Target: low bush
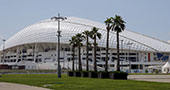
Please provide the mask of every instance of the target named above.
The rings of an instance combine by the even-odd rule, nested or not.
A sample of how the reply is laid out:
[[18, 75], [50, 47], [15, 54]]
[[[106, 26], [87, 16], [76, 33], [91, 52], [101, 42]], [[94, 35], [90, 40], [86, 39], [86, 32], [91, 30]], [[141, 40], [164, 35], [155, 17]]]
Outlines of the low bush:
[[89, 71], [89, 78], [98, 78], [98, 72], [93, 71]]
[[72, 76], [70, 77], [74, 76], [74, 72], [72, 71], [68, 71], [68, 76]]
[[72, 72], [74, 71], [69, 71], [68, 74], [68, 76], [82, 77], [97, 78], [105, 78], [116, 79], [120, 79], [127, 80], [127, 78], [128, 74], [125, 72], [113, 71], [115, 72], [106, 72], [102, 71], [98, 72], [92, 71], [76, 71]]
[[82, 71], [81, 73], [81, 77], [89, 77], [89, 72], [87, 71]]
[[113, 71], [115, 72], [110, 72], [110, 78], [113, 79], [122, 79], [127, 80], [127, 78], [128, 74], [125, 72]]
[[109, 72], [101, 71], [102, 72], [98, 72], [98, 78], [109, 78]]
[[74, 72], [75, 76], [76, 77], [81, 77], [81, 71], [76, 71]]

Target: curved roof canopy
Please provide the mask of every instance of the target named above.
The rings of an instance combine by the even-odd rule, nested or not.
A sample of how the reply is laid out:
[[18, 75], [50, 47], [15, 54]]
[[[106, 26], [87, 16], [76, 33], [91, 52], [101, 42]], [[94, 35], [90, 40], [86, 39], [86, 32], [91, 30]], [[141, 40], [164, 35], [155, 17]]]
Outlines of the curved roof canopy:
[[[29, 26], [20, 31], [10, 38], [5, 42], [5, 48], [9, 48], [20, 45], [32, 43], [57, 43], [57, 35], [56, 37], [57, 31], [57, 21], [53, 21], [49, 19], [50, 20], [45, 20]], [[127, 30], [126, 30], [121, 33], [120, 34], [120, 40], [123, 40], [123, 44], [122, 45], [124, 49], [129, 49], [129, 47], [134, 50], [144, 51], [163, 52], [170, 52], [170, 44], [166, 42], [140, 34]], [[61, 43], [69, 43], [69, 41], [74, 34], [80, 33], [86, 30], [91, 30], [94, 26], [98, 28], [99, 28], [99, 32], [102, 33], [102, 37], [101, 40], [97, 40], [99, 46], [104, 47], [106, 46], [106, 35], [105, 24], [104, 24], [89, 20], [75, 17], [68, 17], [68, 19], [64, 21], [61, 21], [60, 28], [62, 37], [61, 38]], [[110, 34], [110, 42], [109, 47], [112, 48], [116, 48], [116, 35], [114, 31], [111, 31]], [[130, 46], [128, 46], [127, 42], [128, 43], [134, 43]], [[2, 47], [1, 45], [1, 49], [2, 51]]]

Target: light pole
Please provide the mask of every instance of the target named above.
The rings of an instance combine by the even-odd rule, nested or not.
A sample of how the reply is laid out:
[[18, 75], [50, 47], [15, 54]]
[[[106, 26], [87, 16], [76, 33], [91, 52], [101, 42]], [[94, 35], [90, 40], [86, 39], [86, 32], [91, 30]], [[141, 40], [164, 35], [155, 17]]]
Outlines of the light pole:
[[51, 20], [58, 21], [58, 32], [57, 30], [58, 36], [57, 34], [58, 38], [58, 78], [61, 78], [61, 73], [60, 60], [60, 39], [61, 35], [60, 26], [60, 20], [66, 20], [68, 18], [64, 17], [61, 17], [59, 13], [57, 17], [55, 17], [55, 16], [51, 18]]
[[123, 40], [121, 40], [121, 60], [122, 58], [121, 63], [121, 69], [123, 72]]
[[129, 64], [129, 73], [131, 73], [131, 66], [130, 53], [130, 48], [133, 43], [128, 42], [127, 44], [129, 47], [129, 52], [128, 56]]
[[7, 40], [3, 39], [3, 65], [5, 61], [5, 51], [4, 53], [5, 47], [5, 41]]

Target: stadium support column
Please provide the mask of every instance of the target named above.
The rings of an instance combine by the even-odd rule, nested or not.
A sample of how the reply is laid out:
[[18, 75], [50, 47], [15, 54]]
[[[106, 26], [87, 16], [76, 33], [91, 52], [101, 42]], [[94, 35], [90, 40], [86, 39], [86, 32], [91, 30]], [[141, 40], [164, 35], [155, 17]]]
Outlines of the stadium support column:
[[[81, 57], [82, 63], [82, 67], [85, 66], [87, 65], [84, 63], [83, 56], [86, 49], [85, 48], [84, 46], [81, 51]], [[82, 69], [83, 69], [84, 68], [82, 68]]]
[[124, 55], [123, 52], [123, 40], [121, 40], [121, 69], [123, 72], [123, 58], [124, 60], [123, 55]]
[[[78, 70], [78, 56], [75, 57], [77, 58], [75, 59], [76, 61], [76, 70]], [[76, 56], [77, 54], [78, 55], [78, 49], [76, 49]], [[91, 69], [92, 71], [92, 68]]]
[[7, 40], [3, 39], [3, 65], [5, 61], [5, 41]]
[[131, 66], [130, 53], [130, 45], [129, 48], [129, 54], [128, 58], [129, 62], [129, 73], [131, 73]]
[[34, 44], [34, 62], [36, 62], [37, 52], [37, 44]]
[[[112, 71], [117, 70], [116, 69], [116, 64], [114, 56], [112, 55], [114, 52], [114, 50], [112, 48], [110, 53], [112, 53], [110, 55], [112, 56], [111, 59], [110, 59], [113, 64], [111, 65], [113, 66], [112, 69], [113, 67]], [[103, 66], [103, 68], [104, 68], [104, 67]], [[115, 70], [113, 70], [113, 69], [114, 69]]]
[[111, 62], [109, 63], [108, 64], [108, 69], [109, 71], [112, 66], [111, 64], [112, 56], [112, 49], [111, 49], [107, 52], [109, 52], [109, 57], [108, 62]]
[[140, 73], [140, 62], [139, 57], [139, 53], [136, 52], [136, 56], [138, 63], [138, 73]]
[[18, 45], [17, 49], [16, 62], [16, 64], [19, 60], [20, 51], [20, 47]]
[[170, 61], [170, 53], [168, 53], [168, 61]]
[[58, 38], [58, 78], [61, 78], [61, 72], [60, 59], [60, 39], [61, 35], [60, 26], [60, 20], [66, 20], [68, 18], [64, 17], [61, 17], [59, 13], [58, 16], [59, 17], [52, 17], [51, 20], [58, 21], [58, 32], [57, 30], [58, 36], [57, 34]]
[[143, 65], [143, 73], [145, 73], [145, 62]]
[[23, 48], [21, 45], [21, 55], [20, 53], [21, 58], [21, 62], [22, 62], [22, 58]]
[[133, 43], [128, 42], [127, 44], [129, 47], [129, 52], [128, 56], [129, 64], [129, 73], [131, 73], [131, 66], [130, 53], [130, 49]]
[[63, 54], [62, 52], [63, 56], [62, 54], [63, 58], [63, 68], [67, 68], [65, 66], [66, 61], [65, 60], [65, 55], [64, 57], [65, 53], [65, 48], [67, 47], [63, 46]]

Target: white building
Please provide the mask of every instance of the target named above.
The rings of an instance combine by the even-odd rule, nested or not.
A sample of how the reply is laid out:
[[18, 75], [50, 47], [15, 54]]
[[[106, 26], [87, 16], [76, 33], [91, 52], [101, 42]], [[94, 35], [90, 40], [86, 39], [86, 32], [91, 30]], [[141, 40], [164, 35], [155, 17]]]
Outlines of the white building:
[[[0, 49], [1, 55], [1, 64], [16, 65], [25, 65], [27, 70], [28, 69], [56, 69], [57, 67], [57, 59], [56, 61], [57, 55], [56, 49], [57, 45], [57, 23], [56, 21], [52, 21], [49, 19], [50, 20], [46, 20], [36, 23], [25, 28], [10, 38], [5, 42], [4, 56], [4, 60], [3, 57], [3, 44]], [[151, 37], [127, 30], [123, 31], [125, 32], [120, 33], [120, 40], [123, 40], [123, 42], [120, 41], [120, 57], [122, 60], [120, 63], [123, 68], [124, 71], [128, 71], [130, 66], [131, 66], [132, 72], [138, 72], [147, 69], [148, 66], [160, 65], [164, 64], [164, 62], [169, 60], [170, 48], [170, 44], [164, 41], [156, 39]], [[80, 33], [86, 30], [91, 30], [91, 28], [95, 26], [95, 27], [99, 28], [99, 32], [103, 34], [101, 40], [97, 40], [99, 48], [97, 50], [97, 63], [99, 67], [104, 67], [105, 62], [106, 53], [105, 49], [106, 43], [106, 35], [105, 24], [104, 24], [89, 20], [75, 17], [67, 17], [69, 18], [65, 21], [61, 21], [61, 26], [60, 28], [62, 32], [61, 33], [62, 37], [61, 38], [61, 62], [62, 67], [67, 68], [71, 68], [72, 66], [71, 62], [72, 58], [71, 46], [69, 45], [69, 41], [71, 37], [78, 33]], [[116, 57], [116, 36], [115, 32], [111, 31], [110, 34], [110, 41], [109, 47], [111, 48], [109, 51], [109, 68], [110, 70], [114, 70], [115, 61]], [[82, 52], [82, 58], [83, 66], [85, 69], [85, 62], [86, 58], [85, 53], [85, 46], [84, 46], [81, 52]], [[89, 60], [93, 65], [93, 56], [92, 47], [89, 56]], [[130, 59], [131, 63], [129, 66], [129, 59]], [[127, 44], [129, 43], [133, 43], [131, 45]], [[90, 42], [94, 42], [91, 39]]]

